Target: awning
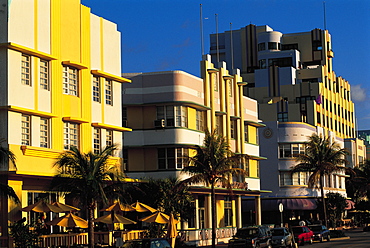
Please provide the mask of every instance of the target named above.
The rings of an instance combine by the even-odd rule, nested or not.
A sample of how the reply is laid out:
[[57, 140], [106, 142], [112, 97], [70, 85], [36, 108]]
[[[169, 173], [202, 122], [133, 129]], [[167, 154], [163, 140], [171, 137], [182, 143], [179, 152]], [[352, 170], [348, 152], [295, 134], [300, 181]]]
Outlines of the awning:
[[284, 210], [313, 210], [317, 208], [316, 200], [314, 199], [308, 199], [294, 198], [291, 198], [287, 199], [262, 199], [262, 211], [279, 211], [279, 204], [282, 203], [284, 207]]
[[348, 206], [344, 209], [349, 210], [355, 209], [355, 203], [353, 201], [346, 199], [347, 205]]

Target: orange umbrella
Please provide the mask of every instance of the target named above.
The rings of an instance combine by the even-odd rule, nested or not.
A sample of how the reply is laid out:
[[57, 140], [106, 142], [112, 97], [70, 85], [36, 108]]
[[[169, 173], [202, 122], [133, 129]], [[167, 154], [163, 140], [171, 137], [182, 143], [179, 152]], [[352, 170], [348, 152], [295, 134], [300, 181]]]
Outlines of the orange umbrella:
[[108, 224], [118, 223], [127, 224], [136, 224], [136, 222], [129, 219], [121, 215], [113, 213], [114, 214], [110, 213], [112, 214], [105, 215], [98, 218], [93, 221], [96, 222], [100, 222]]
[[[171, 218], [167, 215], [161, 212], [157, 212], [149, 216], [139, 219], [140, 221], [149, 222], [154, 222], [158, 223], [165, 224], [169, 223], [170, 219]], [[174, 220], [175, 223], [178, 223], [178, 221]]]
[[87, 228], [88, 226], [88, 222], [85, 220], [71, 213], [69, 213], [61, 217], [55, 219], [46, 223], [46, 224], [51, 225], [56, 225], [70, 228], [73, 227], [77, 226], [83, 228]]
[[39, 200], [39, 201], [35, 203], [24, 208], [22, 208], [22, 211], [28, 212], [32, 211], [37, 212], [53, 212], [57, 213], [64, 212], [62, 209], [57, 206], [55, 206], [46, 202], [42, 200]]
[[68, 212], [75, 211], [79, 211], [80, 209], [69, 205], [58, 202], [55, 202], [51, 204], [55, 206], [56, 206], [63, 210], [62, 212]]
[[166, 236], [170, 241], [171, 247], [175, 247], [175, 244], [176, 238], [178, 235], [177, 230], [176, 223], [178, 223], [178, 221], [174, 219], [174, 215], [171, 213], [167, 227], [167, 232]]
[[153, 213], [157, 211], [159, 211], [149, 206], [144, 204], [137, 201], [137, 202], [131, 205], [137, 212], [145, 212], [149, 211]]
[[120, 202], [116, 202], [107, 208], [100, 210], [101, 211], [136, 211], [136, 209], [130, 205], [126, 204], [121, 204]]

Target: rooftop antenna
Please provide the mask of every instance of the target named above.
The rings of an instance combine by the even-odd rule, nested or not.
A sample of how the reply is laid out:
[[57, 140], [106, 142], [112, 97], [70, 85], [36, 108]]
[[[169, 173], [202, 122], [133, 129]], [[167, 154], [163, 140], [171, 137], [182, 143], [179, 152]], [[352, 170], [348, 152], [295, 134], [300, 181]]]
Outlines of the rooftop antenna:
[[203, 19], [202, 8], [202, 4], [200, 4], [200, 27], [201, 43], [201, 51], [203, 57], [204, 54], [204, 40], [203, 25]]
[[324, 17], [324, 30], [327, 30], [326, 25], [326, 5], [325, 1], [323, 1], [323, 5]]
[[219, 39], [218, 34], [218, 14], [215, 14], [216, 26], [216, 41], [217, 57], [217, 62], [219, 62], [219, 41], [218, 37]]
[[231, 54], [231, 67], [233, 72], [234, 67], [234, 63], [233, 48], [233, 42], [232, 27], [232, 23], [230, 23], [230, 38]]

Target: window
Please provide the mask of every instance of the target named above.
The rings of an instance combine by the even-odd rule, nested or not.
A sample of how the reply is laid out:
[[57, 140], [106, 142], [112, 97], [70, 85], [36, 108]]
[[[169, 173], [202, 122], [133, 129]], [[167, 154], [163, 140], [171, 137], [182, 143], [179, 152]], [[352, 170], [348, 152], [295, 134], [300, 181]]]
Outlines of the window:
[[31, 116], [29, 115], [22, 115], [21, 124], [21, 131], [22, 129], [21, 138], [22, 136], [21, 144], [24, 145], [31, 145]]
[[198, 222], [200, 230], [205, 228], [205, 195], [198, 195], [198, 208], [199, 224]]
[[99, 154], [101, 150], [101, 129], [99, 128], [94, 128], [93, 131], [93, 150], [95, 154]]
[[113, 101], [112, 86], [112, 81], [108, 80], [106, 80], [105, 83], [105, 100], [107, 105], [113, 105]]
[[110, 146], [113, 145], [113, 130], [106, 130], [106, 146]]
[[63, 93], [69, 95], [78, 96], [78, 71], [77, 69], [72, 67], [64, 66], [63, 69]]
[[293, 185], [307, 185], [309, 176], [309, 173], [307, 172], [301, 172], [293, 173], [286, 171], [281, 171], [280, 174], [280, 186]]
[[200, 131], [204, 131], [204, 112], [199, 110], [196, 110], [196, 129]]
[[21, 72], [21, 80], [22, 84], [31, 86], [31, 56], [24, 54], [22, 54]]
[[294, 44], [282, 44], [281, 46], [283, 51], [284, 50], [298, 50], [298, 44], [296, 43], [292, 43]]
[[258, 46], [258, 51], [262, 51], [266, 49], [265, 47], [265, 43], [259, 43]]
[[128, 123], [127, 116], [127, 109], [126, 107], [122, 107], [122, 126], [124, 127], [128, 127], [127, 121]]
[[49, 90], [49, 61], [45, 60], [40, 60], [40, 85], [41, 89], [48, 90]]
[[279, 113], [278, 114], [278, 121], [281, 122], [287, 122], [288, 120], [288, 112], [281, 112]]
[[249, 142], [248, 131], [248, 125], [246, 124], [244, 124], [244, 140], [245, 142]]
[[217, 132], [219, 135], [223, 134], [223, 116], [221, 115], [217, 115], [216, 118], [216, 128]]
[[100, 102], [100, 78], [95, 76], [93, 76], [93, 101], [101, 103]]
[[271, 50], [277, 50], [278, 47], [277, 42], [268, 42], [268, 49]]
[[306, 145], [305, 143], [297, 144], [299, 143], [296, 143], [292, 144], [279, 144], [279, 158], [290, 158], [295, 157], [299, 154], [305, 154], [305, 149]]
[[40, 147], [49, 148], [49, 138], [50, 134], [49, 127], [49, 119], [45, 118], [40, 118]]
[[158, 169], [181, 169], [185, 166], [187, 165], [189, 149], [187, 148], [158, 148]]
[[69, 149], [73, 146], [78, 147], [79, 143], [79, 125], [75, 123], [65, 122], [64, 123], [64, 149]]
[[269, 66], [287, 67], [293, 67], [293, 61], [291, 57], [285, 57], [281, 58], [277, 58], [269, 59], [268, 62], [269, 62]]
[[225, 196], [224, 199], [224, 219], [225, 227], [227, 226], [231, 226], [232, 224], [232, 202], [230, 196]]
[[187, 107], [183, 106], [157, 106], [157, 120], [164, 119], [166, 120], [166, 126], [171, 127], [175, 127], [173, 126], [180, 127], [187, 127]]
[[231, 139], [237, 139], [236, 126], [236, 122], [235, 120], [231, 120], [230, 123], [230, 127]]
[[259, 60], [259, 68], [262, 69], [266, 69], [266, 59], [263, 59]]

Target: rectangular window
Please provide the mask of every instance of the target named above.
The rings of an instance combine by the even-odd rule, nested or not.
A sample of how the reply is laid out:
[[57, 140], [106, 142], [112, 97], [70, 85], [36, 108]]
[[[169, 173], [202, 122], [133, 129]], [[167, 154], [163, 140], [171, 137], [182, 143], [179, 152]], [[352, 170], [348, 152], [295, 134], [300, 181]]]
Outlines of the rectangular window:
[[231, 196], [225, 196], [224, 199], [224, 219], [225, 227], [230, 226], [232, 226], [232, 201], [230, 197]]
[[292, 185], [292, 177], [291, 172], [285, 172], [281, 171], [280, 174], [280, 186], [291, 185]]
[[21, 80], [22, 84], [31, 86], [31, 56], [24, 54], [22, 54], [21, 71]]
[[21, 123], [22, 129], [21, 138], [22, 136], [21, 144], [24, 145], [31, 145], [31, 116], [29, 115], [22, 115]]
[[45, 60], [40, 60], [40, 88], [45, 90], [49, 90], [49, 61]]
[[49, 139], [50, 135], [49, 124], [49, 119], [47, 118], [40, 118], [40, 147], [49, 148]]
[[277, 42], [268, 42], [268, 49], [271, 50], [277, 50], [278, 46], [277, 47]]
[[248, 131], [248, 125], [246, 124], [244, 124], [244, 140], [245, 142], [249, 142]]
[[287, 122], [288, 120], [288, 112], [281, 112], [279, 113], [278, 114], [278, 121], [281, 122]]
[[230, 127], [231, 139], [235, 139], [237, 138], [236, 135], [236, 122], [235, 120], [231, 120], [230, 123]]
[[171, 127], [175, 127], [173, 126], [180, 127], [187, 127], [187, 122], [188, 124], [187, 117], [187, 107], [183, 106], [157, 106], [157, 120], [164, 119], [165, 119], [166, 126]]
[[259, 60], [259, 68], [262, 69], [266, 69], [266, 59], [263, 59]]
[[105, 83], [105, 101], [107, 105], [113, 105], [113, 101], [112, 86], [112, 81], [108, 80], [106, 80]]
[[99, 128], [94, 128], [93, 131], [93, 150], [95, 154], [99, 154], [101, 150], [101, 129]]
[[216, 128], [217, 132], [219, 135], [223, 134], [223, 116], [221, 115], [217, 115], [216, 118]]
[[180, 169], [184, 168], [187, 164], [188, 159], [189, 155], [188, 156], [189, 151], [188, 148], [158, 148], [158, 169], [175, 169], [175, 163], [176, 165], [176, 169]]
[[196, 129], [200, 131], [204, 131], [204, 112], [199, 110], [196, 110]]
[[265, 43], [259, 43], [258, 46], [258, 51], [262, 51], [266, 49], [265, 47]]
[[79, 126], [77, 123], [65, 122], [64, 123], [64, 149], [69, 149], [73, 146], [78, 147], [79, 145]]
[[95, 76], [93, 76], [93, 101], [101, 103], [100, 102], [100, 78]]
[[113, 145], [113, 130], [106, 130], [106, 146], [110, 146]]
[[126, 107], [122, 107], [122, 126], [124, 127], [128, 127], [128, 123], [126, 122], [128, 122], [127, 113], [127, 109]]
[[65, 66], [63, 68], [63, 93], [69, 95], [78, 96], [78, 80], [79, 82], [78, 73], [79, 72], [76, 68]]

